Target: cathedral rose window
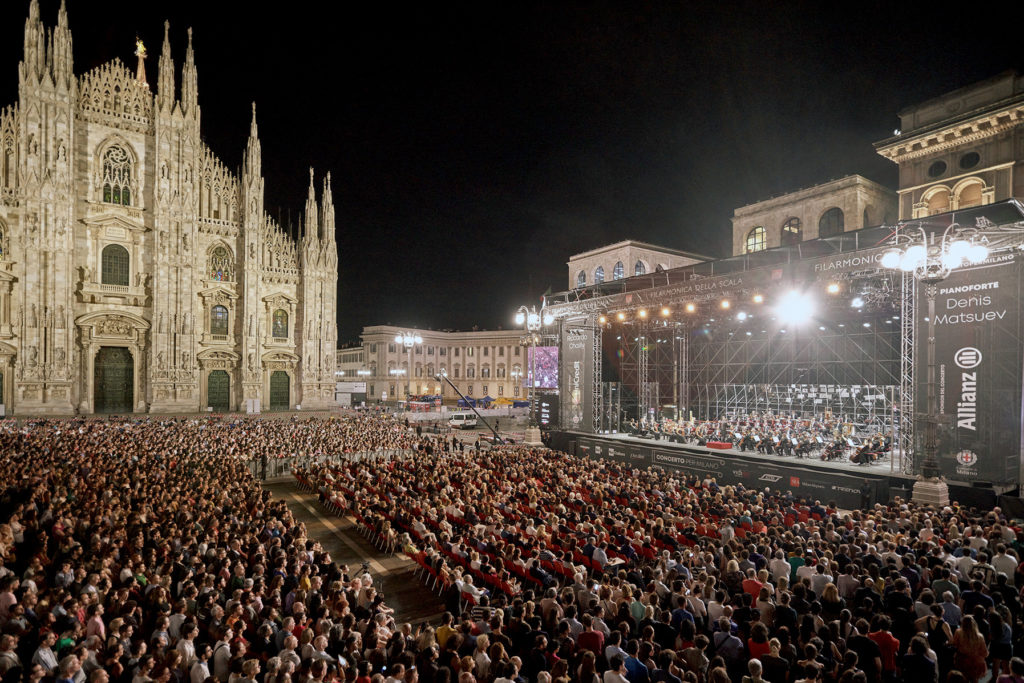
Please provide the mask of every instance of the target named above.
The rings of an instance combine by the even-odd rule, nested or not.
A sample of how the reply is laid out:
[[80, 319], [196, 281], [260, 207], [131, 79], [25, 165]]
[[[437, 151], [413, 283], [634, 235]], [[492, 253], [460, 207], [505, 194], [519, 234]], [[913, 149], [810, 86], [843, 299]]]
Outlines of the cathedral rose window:
[[126, 150], [119, 146], [112, 146], [104, 152], [102, 160], [103, 202], [128, 206], [131, 205], [131, 183], [132, 167], [131, 160]]

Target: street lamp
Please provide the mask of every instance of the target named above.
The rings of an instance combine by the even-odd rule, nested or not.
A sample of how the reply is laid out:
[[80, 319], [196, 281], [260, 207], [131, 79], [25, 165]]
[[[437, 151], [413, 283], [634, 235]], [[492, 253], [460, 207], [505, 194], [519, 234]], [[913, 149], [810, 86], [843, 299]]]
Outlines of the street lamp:
[[941, 477], [937, 457], [937, 437], [938, 413], [936, 383], [935, 335], [935, 300], [939, 283], [946, 279], [953, 270], [963, 265], [980, 263], [988, 257], [989, 251], [978, 229], [953, 223], [939, 236], [937, 232], [929, 234], [921, 227], [897, 234], [892, 241], [893, 247], [882, 254], [881, 263], [886, 268], [897, 269], [909, 274], [924, 285], [927, 299], [927, 401], [925, 419], [924, 459], [920, 478], [914, 483], [913, 498], [915, 502], [944, 506], [949, 502], [948, 487]]
[[530, 369], [528, 376], [530, 409], [529, 418], [529, 425], [526, 436], [526, 443], [533, 445], [541, 444], [540, 432], [536, 419], [535, 403], [536, 371], [536, 347], [540, 340], [540, 332], [543, 326], [551, 325], [554, 321], [554, 317], [543, 309], [538, 313], [535, 306], [530, 307], [520, 306], [515, 316], [515, 324], [523, 326], [527, 334], [521, 338], [521, 344], [531, 348], [530, 361]]
[[410, 332], [404, 332], [396, 335], [395, 340], [396, 344], [400, 344], [405, 347], [408, 357], [408, 369], [407, 394], [407, 399], [412, 393], [411, 386], [413, 362], [412, 357], [412, 350], [414, 346], [421, 345], [423, 340], [420, 335]]

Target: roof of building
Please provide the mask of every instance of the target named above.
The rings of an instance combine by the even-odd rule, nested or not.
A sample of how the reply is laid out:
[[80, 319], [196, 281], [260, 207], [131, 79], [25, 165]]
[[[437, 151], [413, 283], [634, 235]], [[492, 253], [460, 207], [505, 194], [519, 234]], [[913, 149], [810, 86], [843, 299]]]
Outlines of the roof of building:
[[712, 257], [700, 254], [657, 245], [637, 240], [629, 239], [600, 247], [587, 251], [575, 254], [570, 257], [569, 263], [575, 260], [592, 256], [618, 249], [629, 247], [652, 250], [678, 256], [700, 260], [710, 260]]

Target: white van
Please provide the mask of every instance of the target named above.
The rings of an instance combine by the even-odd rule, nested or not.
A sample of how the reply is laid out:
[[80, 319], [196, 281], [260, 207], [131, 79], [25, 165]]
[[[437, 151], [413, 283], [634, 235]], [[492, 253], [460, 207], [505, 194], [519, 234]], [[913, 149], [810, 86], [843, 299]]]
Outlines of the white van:
[[470, 411], [467, 412], [457, 412], [450, 414], [448, 423], [450, 427], [458, 429], [468, 429], [476, 427], [478, 422], [476, 414]]

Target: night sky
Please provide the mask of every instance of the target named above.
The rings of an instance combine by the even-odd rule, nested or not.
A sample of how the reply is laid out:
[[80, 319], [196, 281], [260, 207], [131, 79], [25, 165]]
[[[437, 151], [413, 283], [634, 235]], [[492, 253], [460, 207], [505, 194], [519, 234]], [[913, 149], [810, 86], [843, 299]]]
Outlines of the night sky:
[[[118, 56], [134, 69], [134, 36], [139, 35], [149, 48], [148, 78], [155, 88], [164, 18], [171, 21], [172, 50], [180, 72], [188, 26], [193, 26], [204, 139], [230, 168], [239, 168], [247, 134], [251, 100], [257, 103], [268, 211], [298, 225], [305, 198], [309, 166], [332, 173], [339, 241], [339, 340], [356, 340], [363, 325], [382, 324], [455, 329], [510, 327], [515, 307], [566, 287], [569, 255], [627, 238], [718, 256], [727, 255], [733, 208], [855, 172], [895, 188], [896, 167], [875, 154], [871, 143], [892, 135], [901, 108], [1024, 64], [1014, 19], [967, 6], [944, 10], [915, 3], [571, 3], [339, 3], [287, 2], [251, 16], [252, 3], [67, 0], [78, 74]], [[14, 102], [28, 0], [0, 2], [0, 106]], [[44, 22], [53, 26], [60, 0], [41, 0]]]

